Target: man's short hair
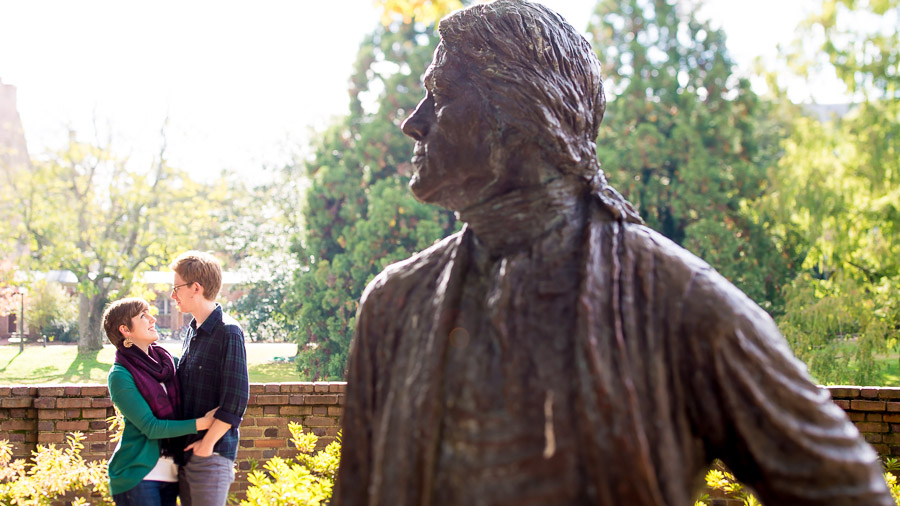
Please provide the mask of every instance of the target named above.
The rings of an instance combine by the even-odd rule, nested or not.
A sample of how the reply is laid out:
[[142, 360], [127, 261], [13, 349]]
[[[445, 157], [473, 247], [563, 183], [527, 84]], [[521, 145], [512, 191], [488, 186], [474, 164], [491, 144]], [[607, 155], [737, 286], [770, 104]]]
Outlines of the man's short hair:
[[119, 330], [121, 325], [125, 325], [130, 330], [132, 330], [132, 319], [150, 308], [150, 304], [145, 300], [141, 298], [124, 298], [109, 304], [103, 315], [103, 327], [109, 341], [118, 349], [125, 349], [123, 344], [125, 337]]
[[180, 255], [171, 263], [170, 268], [178, 274], [185, 283], [198, 283], [203, 289], [204, 298], [210, 301], [214, 301], [218, 295], [222, 282], [222, 270], [219, 261], [213, 256], [207, 253], [198, 251], [189, 251]]
[[[499, 0], [486, 4], [473, 6], [451, 14], [440, 22], [439, 31], [446, 51], [474, 64], [476, 71], [467, 76], [478, 90], [491, 90], [483, 98], [493, 109], [503, 135], [524, 137], [527, 142], [538, 141], [546, 160], [564, 173], [593, 178], [599, 169], [596, 159], [596, 139], [606, 106], [600, 71], [600, 63], [589, 42], [560, 16], [542, 5], [520, 0]], [[505, 138], [505, 142], [515, 147], [515, 138]]]

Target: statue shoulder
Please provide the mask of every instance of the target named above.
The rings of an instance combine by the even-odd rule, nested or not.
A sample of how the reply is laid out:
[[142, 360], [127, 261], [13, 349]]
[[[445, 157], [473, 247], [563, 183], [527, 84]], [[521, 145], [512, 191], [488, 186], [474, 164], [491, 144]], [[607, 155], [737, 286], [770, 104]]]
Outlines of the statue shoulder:
[[389, 265], [368, 284], [361, 297], [361, 306], [383, 297], [389, 297], [399, 291], [407, 292], [411, 289], [420, 286], [437, 277], [452, 260], [458, 250], [463, 238], [463, 230], [441, 240], [426, 249], [414, 254], [408, 258]]
[[659, 282], [663, 282], [670, 292], [678, 291], [685, 292], [695, 276], [714, 271], [709, 264], [663, 235], [644, 225], [624, 222], [608, 219], [602, 214], [598, 214], [591, 224], [591, 249], [597, 251], [600, 255], [599, 261], [604, 262], [603, 257], [609, 257], [612, 250], [616, 251], [621, 265], [625, 268], [635, 269], [635, 275], [651, 274]]
[[624, 240], [629, 246], [652, 254], [662, 261], [675, 267], [679, 267], [693, 273], [703, 273], [707, 271], [713, 271], [712, 267], [706, 262], [686, 249], [680, 246], [660, 233], [644, 225], [626, 223], [622, 225]]
[[620, 260], [624, 268], [633, 268], [635, 276], [649, 275], [655, 285], [672, 297], [679, 299], [683, 317], [700, 322], [719, 321], [724, 325], [739, 319], [748, 318], [769, 326], [771, 321], [769, 315], [744, 293], [703, 260], [659, 233], [643, 225], [615, 222], [606, 220], [595, 222], [594, 236], [603, 242], [615, 240], [619, 242]]
[[736, 325], [753, 327], [759, 334], [780, 336], [770, 315], [742, 291], [703, 260], [659, 233], [645, 226], [628, 224], [623, 226], [625, 240], [631, 247], [651, 253], [656, 264], [665, 264], [668, 278], [665, 285], [677, 287], [683, 298], [683, 312], [681, 316], [686, 324], [690, 324], [727, 334], [731, 333]]

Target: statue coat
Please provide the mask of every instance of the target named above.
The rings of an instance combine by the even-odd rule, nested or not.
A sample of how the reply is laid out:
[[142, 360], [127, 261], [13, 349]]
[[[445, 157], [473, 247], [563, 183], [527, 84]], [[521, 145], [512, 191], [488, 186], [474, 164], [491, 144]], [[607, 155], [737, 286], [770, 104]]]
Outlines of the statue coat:
[[[767, 313], [701, 260], [647, 227], [614, 219], [598, 201], [591, 201], [581, 241], [579, 286], [573, 334], [558, 337], [575, 341], [571, 376], [576, 393], [574, 424], [589, 505], [691, 506], [712, 460], [718, 457], [769, 506], [840, 505], [891, 505], [876, 455], [826, 391], [814, 385]], [[333, 504], [349, 506], [404, 506], [433, 504], [444, 409], [442, 387], [447, 349], [473, 241], [473, 231], [467, 227], [430, 248], [387, 268], [370, 283], [362, 297], [348, 367], [348, 389], [343, 420], [342, 455]]]

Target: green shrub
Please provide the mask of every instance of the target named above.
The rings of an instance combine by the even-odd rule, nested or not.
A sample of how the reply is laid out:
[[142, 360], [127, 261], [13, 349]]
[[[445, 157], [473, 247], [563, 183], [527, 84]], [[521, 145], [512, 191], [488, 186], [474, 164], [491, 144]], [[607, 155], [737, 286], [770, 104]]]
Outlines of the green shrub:
[[82, 442], [86, 437], [78, 431], [67, 435], [67, 445], [58, 449], [54, 443], [48, 446], [38, 445], [32, 453], [31, 463], [20, 459], [12, 460], [12, 447], [7, 440], [0, 440], [0, 504], [26, 506], [50, 506], [56, 501], [65, 497], [74, 506], [89, 504], [100, 505], [113, 505], [109, 492], [106, 465], [106, 461], [86, 462], [80, 454], [84, 446]]
[[289, 427], [292, 442], [299, 453], [292, 462], [275, 456], [263, 466], [265, 471], [255, 470], [248, 475], [248, 480], [251, 484], [246, 493], [248, 499], [241, 501], [241, 506], [319, 506], [329, 503], [332, 493], [335, 473], [340, 460], [340, 436], [323, 450], [315, 453], [318, 437], [310, 433], [303, 433], [301, 424], [290, 422]]
[[76, 343], [78, 339], [79, 332], [77, 319], [70, 321], [62, 322], [51, 325], [46, 329], [46, 335], [50, 336], [50, 339], [55, 342]]

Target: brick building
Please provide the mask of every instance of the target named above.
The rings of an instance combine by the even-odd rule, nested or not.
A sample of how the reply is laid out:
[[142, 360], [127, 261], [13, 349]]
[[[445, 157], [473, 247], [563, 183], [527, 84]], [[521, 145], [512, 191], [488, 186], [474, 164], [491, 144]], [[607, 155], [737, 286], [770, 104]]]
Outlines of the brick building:
[[[0, 78], [0, 216], [15, 216], [8, 207], [14, 205], [11, 182], [19, 172], [30, 170], [31, 165], [23, 129], [17, 106], [17, 91], [15, 86], [4, 84]], [[13, 287], [1, 287], [0, 292], [0, 338], [8, 336], [12, 332], [20, 331], [17, 320], [20, 301]], [[24, 251], [21, 244], [13, 244], [12, 248], [0, 247], [0, 281], [12, 274], [13, 260]]]
[[[0, 78], [0, 171], [24, 170], [30, 167], [30, 162], [23, 128], [17, 108], [17, 91], [15, 86], [4, 84]], [[0, 187], [0, 191], [8, 191], [8, 187]], [[0, 185], [8, 184], [3, 180]]]

